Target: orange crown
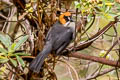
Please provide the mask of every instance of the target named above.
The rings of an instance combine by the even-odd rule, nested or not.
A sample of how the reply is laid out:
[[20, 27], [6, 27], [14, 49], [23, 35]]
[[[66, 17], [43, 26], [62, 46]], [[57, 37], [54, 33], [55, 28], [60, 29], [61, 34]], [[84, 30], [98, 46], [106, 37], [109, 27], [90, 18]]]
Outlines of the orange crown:
[[71, 16], [71, 13], [70, 12], [67, 12], [63, 13], [61, 16], [60, 14], [59, 20], [61, 24], [65, 24], [66, 22], [64, 18], [64, 16]]

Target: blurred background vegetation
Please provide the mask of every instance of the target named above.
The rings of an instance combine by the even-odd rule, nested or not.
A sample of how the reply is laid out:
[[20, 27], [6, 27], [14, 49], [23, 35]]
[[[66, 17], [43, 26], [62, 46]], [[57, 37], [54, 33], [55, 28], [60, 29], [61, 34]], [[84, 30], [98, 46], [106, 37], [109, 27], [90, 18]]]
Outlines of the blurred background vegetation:
[[[120, 26], [119, 22], [120, 8], [120, 0], [0, 0], [0, 79], [3, 80], [93, 80], [119, 80], [120, 72], [119, 68], [120, 66]], [[58, 20], [59, 15], [66, 11], [70, 11], [72, 14], [73, 18], [76, 22], [76, 26], [79, 26], [79, 32], [77, 33], [76, 40], [71, 43], [68, 47], [67, 49], [75, 49], [70, 51], [70, 53], [78, 52], [80, 54], [86, 55], [89, 57], [87, 58], [78, 58], [74, 56], [70, 57], [61, 56], [54, 59], [52, 55], [48, 55], [51, 56], [45, 61], [44, 68], [39, 74], [32, 73], [28, 68], [29, 64], [34, 57], [41, 51], [44, 45], [45, 36], [50, 28], [55, 22], [57, 20]], [[84, 46], [80, 49], [76, 50], [73, 46], [75, 41], [76, 45], [74, 46], [77, 46], [91, 40], [92, 40], [92, 43], [91, 43], [85, 47]], [[116, 61], [117, 64], [111, 66], [111, 63], [107, 64], [105, 63], [108, 61]], [[107, 26], [110, 28], [105, 31], [104, 27], [105, 28], [106, 27], [107, 24], [112, 24]], [[91, 58], [91, 56], [96, 58], [96, 62], [95, 60]], [[115, 17], [116, 17], [116, 15], [118, 19], [117, 22]], [[115, 44], [115, 41], [117, 41], [117, 44]], [[101, 62], [97, 61], [101, 59]], [[91, 36], [96, 36], [94, 37]]]

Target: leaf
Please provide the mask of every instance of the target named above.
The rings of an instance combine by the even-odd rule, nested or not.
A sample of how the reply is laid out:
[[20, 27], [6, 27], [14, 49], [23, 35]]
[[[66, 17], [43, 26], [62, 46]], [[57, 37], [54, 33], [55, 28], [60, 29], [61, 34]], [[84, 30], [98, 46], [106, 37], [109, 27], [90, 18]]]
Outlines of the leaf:
[[17, 61], [23, 66], [21, 67], [25, 67], [25, 64], [21, 57], [20, 57], [16, 55]]
[[5, 46], [6, 47], [8, 48], [11, 44], [11, 40], [9, 36], [7, 35], [0, 34], [0, 40]]
[[6, 59], [8, 57], [2, 56], [0, 54], [0, 59]]
[[81, 7], [79, 2], [77, 1], [75, 1], [74, 4], [75, 4], [75, 8], [80, 8]]
[[103, 50], [101, 51], [100, 51], [99, 55], [100, 57], [104, 57], [106, 53], [107, 52]]
[[2, 72], [6, 71], [6, 65], [5, 65], [1, 67], [0, 70], [0, 75], [1, 75], [5, 74]]
[[8, 42], [9, 46], [12, 44], [11, 39], [7, 34], [6, 36], [7, 40], [6, 41]]
[[5, 53], [0, 53], [0, 57], [4, 55], [5, 56], [7, 56], [7, 54]]
[[27, 35], [23, 37], [22, 38], [18, 43], [16, 43], [15, 49], [14, 50], [18, 49], [28, 38], [28, 35]]
[[16, 43], [13, 43], [10, 47], [9, 45], [8, 52], [13, 53], [15, 50]]
[[15, 60], [11, 58], [10, 59], [11, 63], [16, 67], [17, 67], [17, 63], [16, 60]]
[[106, 8], [106, 4], [105, 6], [106, 0], [101, 1], [103, 2], [102, 10], [103, 9], [105, 12]]
[[104, 13], [104, 17], [108, 19], [110, 21], [114, 21], [114, 17], [107, 13]]
[[87, 21], [90, 22], [92, 18], [92, 14], [89, 14], [87, 18]]
[[104, 4], [108, 6], [112, 6], [116, 3], [107, 2]]
[[120, 12], [118, 12], [117, 15], [120, 15]]
[[24, 53], [15, 53], [16, 55], [21, 56], [30, 56], [31, 54], [26, 53], [22, 52]]
[[7, 53], [7, 50], [3, 48], [0, 47], [0, 52], [3, 53]]
[[3, 59], [0, 59], [0, 63], [5, 63], [10, 60], [7, 58]]
[[110, 7], [108, 6], [107, 5], [105, 12], [106, 13], [110, 11]]

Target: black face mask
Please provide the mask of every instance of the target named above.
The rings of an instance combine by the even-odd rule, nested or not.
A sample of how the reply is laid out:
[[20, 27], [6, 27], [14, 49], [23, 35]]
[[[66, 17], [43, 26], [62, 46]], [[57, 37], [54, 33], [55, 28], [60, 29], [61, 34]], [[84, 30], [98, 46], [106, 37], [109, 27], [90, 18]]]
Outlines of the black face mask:
[[64, 19], [67, 21], [65, 22], [71, 21], [69, 22], [73, 22], [72, 17], [73, 16], [64, 16]]

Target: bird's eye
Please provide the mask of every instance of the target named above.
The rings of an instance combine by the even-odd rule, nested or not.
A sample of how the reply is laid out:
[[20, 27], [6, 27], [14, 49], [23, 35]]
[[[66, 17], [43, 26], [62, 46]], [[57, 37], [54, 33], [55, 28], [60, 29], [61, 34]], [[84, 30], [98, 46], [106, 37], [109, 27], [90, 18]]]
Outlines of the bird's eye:
[[67, 17], [69, 16], [64, 16], [65, 19], [69, 18]]
[[70, 16], [64, 16], [64, 18], [66, 21], [70, 21]]

